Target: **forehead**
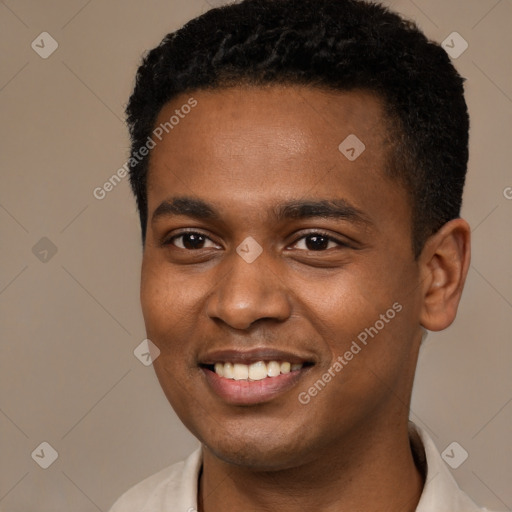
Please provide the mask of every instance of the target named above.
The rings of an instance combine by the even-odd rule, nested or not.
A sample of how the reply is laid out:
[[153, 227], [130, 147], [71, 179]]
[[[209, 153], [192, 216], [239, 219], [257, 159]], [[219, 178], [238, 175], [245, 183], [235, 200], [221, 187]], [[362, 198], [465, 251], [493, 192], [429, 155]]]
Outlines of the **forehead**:
[[[383, 107], [378, 97], [363, 91], [341, 92], [294, 86], [272, 86], [266, 87], [244, 86], [206, 91], [200, 90], [179, 96], [163, 107], [158, 116], [155, 127], [167, 126], [151, 151], [147, 186], [149, 214], [171, 195], [206, 198], [211, 202], [222, 202], [225, 209], [241, 204], [273, 207], [278, 202], [303, 198], [332, 199], [342, 197], [361, 210], [370, 203], [377, 209], [398, 200], [405, 201], [403, 189], [395, 199], [397, 186], [386, 177], [385, 172], [390, 150]], [[191, 109], [182, 107], [192, 99], [198, 103]]]
[[[341, 92], [305, 87], [273, 85], [264, 87], [247, 86], [207, 91], [201, 90], [175, 98], [161, 109], [155, 124], [156, 129], [163, 127], [166, 148], [174, 147], [176, 157], [185, 157], [198, 165], [207, 158], [228, 166], [241, 159], [261, 160], [271, 153], [273, 158], [290, 162], [314, 157], [315, 161], [331, 161], [339, 156], [338, 145], [349, 136], [356, 137], [371, 151], [365, 155], [365, 160], [371, 156], [375, 165], [379, 165], [386, 154], [386, 123], [381, 102], [375, 95], [362, 91]], [[151, 156], [150, 171], [162, 151], [162, 144], [158, 143]], [[192, 96], [197, 103], [193, 110], [183, 108]], [[181, 145], [186, 140], [187, 146]]]

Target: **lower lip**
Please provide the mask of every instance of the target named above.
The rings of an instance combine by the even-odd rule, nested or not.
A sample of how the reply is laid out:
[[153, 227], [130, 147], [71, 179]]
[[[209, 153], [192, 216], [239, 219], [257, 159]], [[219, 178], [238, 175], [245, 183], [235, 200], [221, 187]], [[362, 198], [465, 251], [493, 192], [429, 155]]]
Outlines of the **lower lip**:
[[226, 402], [233, 405], [252, 405], [267, 402], [273, 399], [277, 396], [293, 388], [303, 375], [307, 368], [294, 371], [274, 377], [268, 377], [264, 379], [256, 381], [225, 379], [214, 372], [205, 368], [201, 368], [211, 389], [221, 398]]

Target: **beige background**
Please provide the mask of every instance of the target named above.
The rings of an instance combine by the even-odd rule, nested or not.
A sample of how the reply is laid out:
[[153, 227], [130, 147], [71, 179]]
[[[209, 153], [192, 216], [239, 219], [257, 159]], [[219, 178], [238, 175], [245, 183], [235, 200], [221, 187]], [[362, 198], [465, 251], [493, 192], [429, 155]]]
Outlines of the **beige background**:
[[[142, 52], [190, 18], [210, 8], [204, 0], [101, 1], [97, 0], [7, 0], [0, 2], [0, 38], [2, 61], [0, 80], [2, 185], [0, 189], [1, 257], [0, 280], [1, 333], [0, 366], [0, 509], [7, 512], [106, 511], [118, 495], [137, 481], [188, 454], [197, 442], [184, 430], [164, 398], [152, 370], [134, 357], [133, 350], [146, 337], [137, 299], [141, 249], [137, 215], [126, 179], [100, 201], [92, 193], [126, 162], [129, 144], [122, 114]], [[473, 261], [457, 322], [444, 333], [430, 334], [422, 351], [410, 417], [428, 429], [440, 451], [456, 440], [470, 455], [453, 474], [460, 484], [477, 502], [497, 510], [512, 510], [512, 385], [510, 368], [512, 320], [511, 225], [512, 204], [511, 143], [512, 110], [511, 49], [512, 2], [508, 0], [400, 0], [385, 2], [418, 22], [430, 37], [441, 42], [453, 31], [459, 32], [470, 46], [454, 63], [467, 79], [467, 98], [472, 116], [471, 159], [463, 213], [473, 228]], [[48, 59], [42, 59], [30, 46], [42, 31], [50, 33], [60, 46]], [[40, 468], [30, 454], [45, 440], [60, 456], [47, 470]], [[58, 250], [52, 255], [48, 241], [38, 242], [46, 236]]]

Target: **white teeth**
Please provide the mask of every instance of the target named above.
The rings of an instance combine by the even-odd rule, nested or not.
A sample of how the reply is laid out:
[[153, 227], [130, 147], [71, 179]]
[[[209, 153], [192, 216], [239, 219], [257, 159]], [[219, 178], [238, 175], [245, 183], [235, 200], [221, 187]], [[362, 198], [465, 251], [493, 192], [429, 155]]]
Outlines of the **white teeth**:
[[247, 380], [249, 376], [249, 369], [248, 365], [235, 363], [234, 366], [234, 380]]
[[276, 377], [282, 374], [286, 374], [303, 368], [303, 363], [296, 363], [292, 364], [287, 362], [270, 361], [266, 363], [262, 360], [249, 365], [238, 363], [215, 363], [214, 370], [216, 374], [227, 379], [256, 381], [269, 377]]
[[267, 377], [267, 368], [264, 362], [263, 361], [259, 361], [249, 366], [248, 377], [252, 380], [261, 380]]
[[278, 362], [274, 361], [270, 361], [267, 365], [267, 375], [270, 377], [275, 377], [279, 375], [280, 375], [280, 365]]
[[222, 377], [223, 375], [224, 377], [224, 365], [221, 363], [216, 363], [214, 367], [215, 371], [216, 374]]
[[[234, 379], [234, 369], [233, 364], [229, 363], [226, 363], [222, 366], [224, 366], [223, 371], [223, 377], [227, 378], [228, 379]], [[218, 363], [221, 364], [223, 363]]]

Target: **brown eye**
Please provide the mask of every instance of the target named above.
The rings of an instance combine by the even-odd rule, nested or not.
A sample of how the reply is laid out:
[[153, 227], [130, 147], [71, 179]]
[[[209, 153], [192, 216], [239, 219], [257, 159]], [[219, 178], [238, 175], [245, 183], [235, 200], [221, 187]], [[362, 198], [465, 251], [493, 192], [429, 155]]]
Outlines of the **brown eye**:
[[324, 233], [317, 232], [306, 235], [297, 240], [293, 245], [299, 249], [311, 251], [324, 251], [328, 249], [346, 245], [330, 236]]
[[306, 243], [306, 247], [310, 250], [323, 250], [327, 249], [329, 244], [329, 240], [327, 237], [320, 235], [310, 235], [305, 237]]
[[179, 248], [187, 250], [195, 250], [202, 249], [208, 247], [217, 247], [206, 235], [196, 232], [186, 232], [174, 236], [167, 241], [164, 245], [173, 245]]

